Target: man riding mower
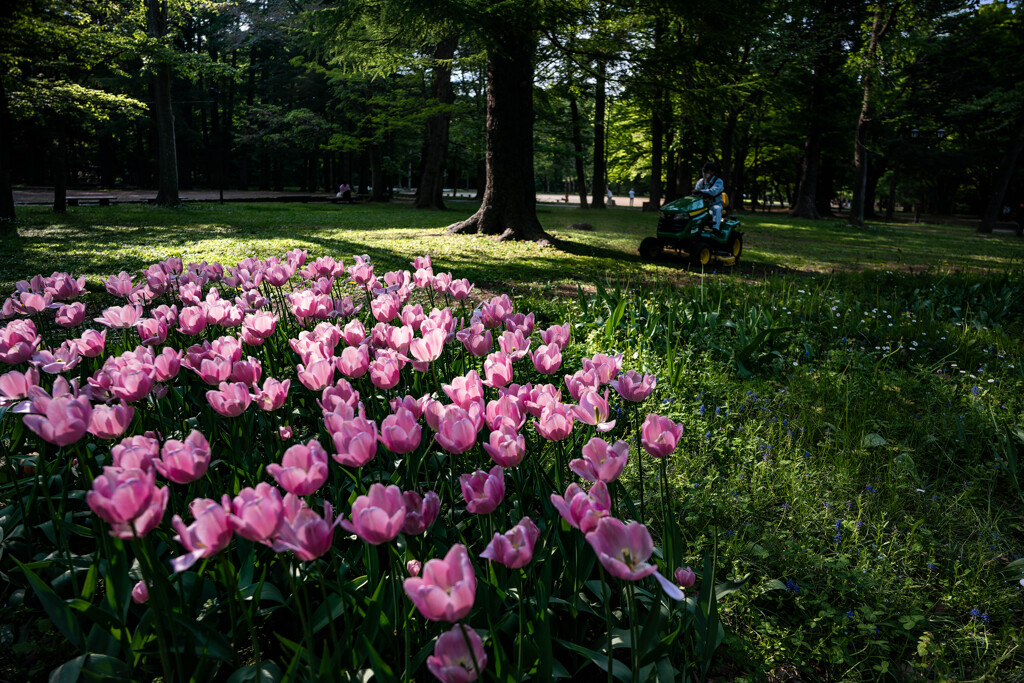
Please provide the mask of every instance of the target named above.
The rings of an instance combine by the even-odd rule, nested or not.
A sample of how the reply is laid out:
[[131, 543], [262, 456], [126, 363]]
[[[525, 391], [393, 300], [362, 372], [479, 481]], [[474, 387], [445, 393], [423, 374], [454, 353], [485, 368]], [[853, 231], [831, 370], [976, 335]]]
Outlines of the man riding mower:
[[702, 169], [702, 177], [696, 184], [693, 195], [680, 198], [661, 207], [656, 237], [645, 238], [640, 244], [639, 253], [646, 262], [656, 260], [665, 249], [675, 249], [685, 253], [695, 265], [705, 266], [714, 259], [725, 265], [736, 265], [742, 252], [742, 233], [738, 219], [722, 218], [722, 210], [728, 206], [728, 197], [723, 191], [723, 182], [717, 175], [717, 167], [709, 161]]

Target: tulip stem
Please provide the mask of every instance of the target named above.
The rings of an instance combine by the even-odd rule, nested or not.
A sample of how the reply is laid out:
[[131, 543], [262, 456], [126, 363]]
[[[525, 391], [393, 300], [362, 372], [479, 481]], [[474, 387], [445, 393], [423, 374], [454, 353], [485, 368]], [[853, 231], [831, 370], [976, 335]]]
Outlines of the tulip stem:
[[144, 539], [139, 537], [134, 526], [134, 522], [130, 522], [133, 539], [133, 546], [145, 583], [152, 589], [151, 596], [154, 602], [155, 617], [153, 621], [156, 631], [158, 647], [165, 680], [171, 682], [176, 680], [173, 665], [169, 650], [164, 626], [171, 621], [170, 608], [165, 604], [164, 584], [157, 585], [154, 567], [150, 564], [149, 548]]
[[602, 597], [605, 604], [605, 615], [607, 627], [607, 679], [608, 683], [613, 683], [613, 668], [614, 660], [613, 647], [611, 597], [611, 593], [608, 587], [607, 580], [603, 566], [599, 562], [599, 566], [602, 589]]
[[640, 657], [638, 647], [638, 637], [636, 619], [635, 587], [632, 581], [627, 586], [629, 617], [631, 665], [633, 683], [639, 683], [640, 679], [640, 672], [639, 667]]
[[525, 572], [521, 567], [518, 571], [517, 581], [518, 585], [519, 619], [518, 630], [519, 634], [517, 652], [517, 681], [523, 680], [523, 648], [525, 636], [524, 632], [526, 615], [525, 612], [525, 600], [524, 596]]
[[664, 508], [664, 538], [666, 566], [670, 573], [674, 566], [675, 560], [674, 556], [673, 527], [675, 520], [673, 519], [672, 506], [668, 485], [666, 456], [660, 463], [660, 484], [662, 488], [661, 495]]
[[313, 640], [306, 614], [304, 602], [305, 602], [305, 593], [304, 586], [301, 594], [295, 580], [295, 574], [297, 569], [292, 561], [287, 564], [287, 571], [289, 583], [295, 603], [303, 631], [304, 640], [306, 641], [306, 648], [307, 664], [312, 678], [317, 678], [314, 673], [312, 664], [315, 653]]

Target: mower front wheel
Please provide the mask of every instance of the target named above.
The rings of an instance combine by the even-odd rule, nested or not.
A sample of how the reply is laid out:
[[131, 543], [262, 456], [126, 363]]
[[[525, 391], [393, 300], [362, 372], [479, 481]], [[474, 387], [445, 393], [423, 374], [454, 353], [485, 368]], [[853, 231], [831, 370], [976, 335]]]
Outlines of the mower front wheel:
[[638, 250], [642, 260], [650, 262], [658, 259], [661, 255], [663, 251], [663, 245], [657, 238], [649, 237], [641, 241]]
[[691, 246], [690, 257], [693, 265], [702, 267], [707, 265], [711, 260], [712, 253], [710, 245], [703, 242], [699, 242]]

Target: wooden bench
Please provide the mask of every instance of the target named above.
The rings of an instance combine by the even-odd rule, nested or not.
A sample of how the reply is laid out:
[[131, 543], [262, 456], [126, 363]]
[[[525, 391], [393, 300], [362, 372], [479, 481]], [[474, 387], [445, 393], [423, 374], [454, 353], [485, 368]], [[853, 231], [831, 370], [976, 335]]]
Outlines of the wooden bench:
[[80, 206], [87, 203], [95, 203], [100, 206], [110, 206], [113, 198], [112, 196], [91, 196], [87, 197], [83, 196], [79, 197], [74, 197], [68, 196], [66, 200], [68, 206]]

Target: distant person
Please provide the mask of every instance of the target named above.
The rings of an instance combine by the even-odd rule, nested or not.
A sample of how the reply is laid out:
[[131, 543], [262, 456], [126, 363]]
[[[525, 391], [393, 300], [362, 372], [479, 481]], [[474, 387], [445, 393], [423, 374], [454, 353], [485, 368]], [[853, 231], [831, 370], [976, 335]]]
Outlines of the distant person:
[[614, 206], [613, 192], [609, 187], [607, 190], [608, 202], [608, 206]]
[[709, 207], [713, 217], [713, 229], [717, 232], [720, 228], [723, 203], [722, 196], [724, 189], [724, 183], [717, 175], [718, 169], [716, 163], [708, 162], [702, 167], [702, 178], [697, 182], [693, 193], [704, 197], [705, 205]]
[[631, 187], [628, 194], [630, 202], [630, 207], [633, 207], [634, 203], [635, 195], [635, 191]]
[[336, 196], [338, 198], [345, 203], [354, 204], [351, 187], [348, 183], [343, 183], [339, 186], [339, 190]]

